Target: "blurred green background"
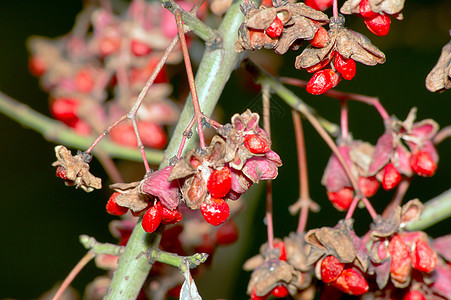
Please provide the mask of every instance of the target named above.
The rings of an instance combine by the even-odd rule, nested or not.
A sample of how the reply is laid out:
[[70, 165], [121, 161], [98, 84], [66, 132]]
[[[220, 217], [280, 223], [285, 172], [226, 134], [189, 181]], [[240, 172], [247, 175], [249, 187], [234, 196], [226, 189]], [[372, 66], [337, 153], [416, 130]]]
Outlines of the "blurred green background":
[[[0, 151], [0, 185], [2, 193], [0, 204], [0, 298], [31, 299], [36, 298], [64, 278], [86, 251], [77, 241], [80, 234], [91, 235], [104, 242], [115, 242], [108, 230], [107, 223], [114, 218], [105, 213], [104, 204], [110, 192], [107, 188], [89, 194], [65, 186], [55, 177], [53, 145], [32, 130], [24, 128], [0, 113], [0, 139], [3, 144]], [[429, 93], [424, 86], [426, 76], [438, 59], [442, 46], [450, 40], [448, 31], [451, 27], [451, 1], [416, 1], [408, 0], [404, 11], [405, 21], [394, 21], [387, 37], [376, 37], [367, 31], [360, 18], [348, 18], [348, 26], [366, 35], [386, 54], [387, 63], [375, 67], [357, 66], [357, 75], [351, 82], [343, 81], [338, 86], [339, 90], [378, 96], [388, 112], [404, 119], [412, 106], [418, 107], [418, 119], [433, 118], [443, 127], [451, 123], [451, 91], [440, 94]], [[12, 1], [2, 0], [0, 6], [0, 90], [48, 116], [47, 94], [40, 90], [37, 79], [28, 73], [25, 40], [31, 35], [55, 37], [65, 34], [71, 29], [76, 15], [81, 9], [81, 1]], [[212, 273], [199, 280], [199, 290], [204, 299], [224, 298], [231, 299], [246, 299], [245, 290], [250, 274], [240, 271], [240, 263], [256, 253], [267, 236], [263, 225], [264, 203], [259, 200], [254, 213], [250, 208], [239, 217], [243, 231], [237, 245], [222, 248], [216, 255]], [[287, 206], [297, 200], [297, 176], [295, 148], [290, 109], [283, 103], [277, 102], [272, 124], [275, 151], [281, 154], [284, 164], [274, 185], [275, 235], [281, 237], [296, 229], [297, 218], [288, 215]], [[344, 214], [333, 211], [325, 196], [325, 191], [319, 182], [331, 151], [310, 126], [305, 125], [311, 195], [322, 207], [321, 214], [310, 214], [308, 227], [333, 226]], [[451, 174], [451, 144], [449, 140], [437, 146], [440, 156], [439, 169], [433, 179], [414, 178], [406, 199], [417, 197], [425, 201], [449, 189]], [[383, 125], [374, 108], [357, 103], [350, 103], [350, 129], [356, 139], [364, 139], [374, 144], [383, 130]], [[225, 118], [255, 104], [259, 97], [256, 93], [247, 91], [242, 79], [243, 71], [239, 71], [231, 79], [220, 102]], [[295, 92], [324, 116], [335, 122], [339, 122], [339, 102], [325, 97], [313, 97], [301, 89], [293, 88]], [[309, 74], [294, 69], [293, 63], [299, 52], [285, 55], [279, 74], [308, 80]], [[97, 276], [105, 274], [91, 263], [81, 273], [72, 284], [82, 292], [85, 285]], [[370, 221], [366, 211], [357, 212], [356, 231], [361, 234], [366, 231]], [[449, 232], [450, 224], [449, 220], [429, 228], [427, 232], [434, 237]], [[379, 192], [373, 201], [377, 211], [381, 211], [391, 197], [391, 193]], [[103, 178], [107, 177], [95, 159], [92, 164], [93, 173]]]

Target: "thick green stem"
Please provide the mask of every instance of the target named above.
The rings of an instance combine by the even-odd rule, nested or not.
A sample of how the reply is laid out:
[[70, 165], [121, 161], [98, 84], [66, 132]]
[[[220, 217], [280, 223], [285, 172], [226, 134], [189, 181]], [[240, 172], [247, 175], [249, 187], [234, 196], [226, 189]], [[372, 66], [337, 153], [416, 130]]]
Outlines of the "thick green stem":
[[[237, 36], [237, 29], [243, 21], [244, 17], [240, 10], [238, 1], [231, 5], [218, 31], [223, 39], [222, 48], [207, 47], [198, 70], [195, 80], [199, 103], [203, 113], [208, 117], [212, 114], [213, 110], [217, 103], [224, 87], [228, 80], [232, 71], [238, 64], [243, 56], [234, 52], [234, 46]], [[152, 265], [142, 254], [145, 251], [158, 248], [161, 233], [156, 234], [158, 237], [150, 245], [145, 242], [148, 236], [141, 227], [141, 218], [135, 227], [124, 252], [121, 256], [118, 267], [114, 275], [107, 294], [104, 299], [136, 299], [139, 292], [147, 277]], [[191, 99], [188, 99], [183, 110], [176, 128], [166, 151], [164, 160], [160, 167], [163, 167], [168, 164], [168, 159], [176, 155], [185, 129], [191, 120], [194, 113]], [[194, 139], [189, 139], [186, 144], [187, 149], [193, 147]]]
[[[66, 126], [59, 122], [49, 118], [35, 111], [28, 106], [19, 102], [0, 92], [0, 111], [7, 116], [24, 126], [32, 129], [43, 135], [47, 140], [70, 147], [85, 150], [92, 144], [92, 138], [76, 134], [73, 129]], [[97, 145], [97, 149], [102, 151], [112, 158], [118, 158], [137, 161], [141, 161], [142, 157], [139, 151], [134, 148], [123, 147], [109, 141], [105, 140]], [[146, 154], [149, 162], [154, 164], [158, 164], [162, 161], [163, 155], [162, 151], [150, 150], [146, 150]]]
[[451, 216], [451, 189], [448, 189], [447, 191], [436, 197], [430, 200], [424, 204], [425, 208], [419, 220], [411, 223], [407, 224], [406, 229], [410, 231], [423, 230]]

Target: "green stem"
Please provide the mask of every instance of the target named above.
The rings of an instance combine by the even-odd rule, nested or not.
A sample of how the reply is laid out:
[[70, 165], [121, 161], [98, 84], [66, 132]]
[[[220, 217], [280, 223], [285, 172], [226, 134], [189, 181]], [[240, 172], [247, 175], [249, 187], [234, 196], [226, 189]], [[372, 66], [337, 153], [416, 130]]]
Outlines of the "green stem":
[[188, 12], [184, 10], [173, 0], [162, 0], [163, 7], [167, 9], [174, 14], [176, 10], [180, 10], [182, 18], [184, 25], [188, 27], [190, 32], [191, 31], [206, 42], [207, 47], [216, 48], [220, 46], [221, 42], [221, 35], [196, 17], [196, 13]]
[[85, 235], [81, 235], [79, 239], [81, 244], [87, 249], [91, 250], [92, 251], [97, 255], [98, 254], [108, 254], [118, 256], [122, 254], [125, 248], [124, 246], [114, 245], [116, 244], [105, 243], [101, 243], [97, 241], [94, 237], [92, 237]]
[[419, 220], [406, 225], [406, 229], [410, 231], [423, 230], [451, 216], [451, 189], [449, 189], [437, 197], [430, 200], [424, 204], [425, 208]]
[[[43, 135], [46, 140], [67, 146], [84, 150], [90, 146], [92, 141], [90, 137], [80, 135], [75, 133], [74, 130], [53, 119], [47, 117], [37, 112], [26, 105], [21, 103], [14, 99], [0, 92], [0, 111], [7, 116], [24, 126], [32, 129]], [[133, 148], [123, 147], [109, 141], [105, 140], [98, 145], [99, 149], [108, 154], [109, 157], [138, 161], [143, 160], [140, 152]], [[149, 162], [155, 164], [162, 162], [163, 155], [162, 151], [152, 150], [146, 150], [146, 154]]]
[[[234, 50], [238, 27], [244, 21], [244, 17], [239, 8], [239, 2], [235, 1], [228, 10], [218, 31], [223, 38], [222, 48], [207, 47], [198, 70], [195, 81], [199, 103], [203, 113], [208, 117], [212, 114], [214, 108], [231, 73], [241, 60], [243, 55], [237, 54]], [[154, 240], [150, 245], [146, 243], [147, 234], [142, 228], [141, 223], [142, 217], [136, 225], [120, 260], [107, 293], [103, 299], [135, 299], [146, 279], [153, 264], [140, 255], [144, 252], [157, 248], [161, 237], [162, 225], [155, 235]], [[188, 98], [170, 142], [165, 153], [165, 157], [160, 168], [168, 164], [169, 158], [176, 156], [185, 129], [191, 120], [194, 113], [191, 99]], [[186, 149], [194, 147], [194, 139], [189, 139], [186, 144]], [[188, 25], [182, 14], [183, 21]]]
[[186, 266], [189, 266], [189, 268], [194, 268], [205, 262], [208, 258], [208, 254], [204, 253], [197, 253], [193, 255], [189, 256], [180, 256], [176, 254], [156, 249], [150, 249], [147, 254], [147, 257], [152, 264], [155, 260], [156, 261], [179, 268], [182, 272], [186, 272]]

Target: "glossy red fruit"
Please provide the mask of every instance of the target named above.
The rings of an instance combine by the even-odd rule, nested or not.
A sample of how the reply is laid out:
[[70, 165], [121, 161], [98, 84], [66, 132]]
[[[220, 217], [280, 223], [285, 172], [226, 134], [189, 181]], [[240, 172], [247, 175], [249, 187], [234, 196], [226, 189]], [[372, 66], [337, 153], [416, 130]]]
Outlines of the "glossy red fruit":
[[110, 131], [109, 136], [113, 141], [121, 145], [129, 147], [136, 147], [137, 145], [137, 140], [132, 124], [122, 122], [124, 123], [121, 123], [116, 126]]
[[284, 298], [288, 296], [289, 294], [289, 292], [286, 286], [282, 285], [277, 285], [271, 292], [271, 294], [275, 297], [280, 298]]
[[364, 18], [364, 22], [369, 30], [376, 35], [380, 36], [384, 36], [388, 34], [390, 28], [390, 24], [391, 22], [390, 17], [384, 14], [379, 14], [375, 17], [371, 18]]
[[221, 198], [227, 195], [230, 190], [232, 182], [231, 173], [229, 167], [225, 166], [218, 170], [214, 170], [209, 177], [207, 184], [207, 188], [211, 195], [215, 198]]
[[112, 54], [117, 52], [120, 48], [121, 44], [121, 39], [118, 37], [109, 36], [105, 36], [101, 38], [100, 38], [98, 42], [98, 49], [100, 56], [104, 57]]
[[79, 101], [72, 98], [67, 98], [61, 97], [55, 99], [51, 101], [50, 106], [50, 111], [54, 118], [58, 120], [71, 127], [74, 127], [79, 120], [77, 115], [77, 111], [79, 106]]
[[417, 290], [411, 290], [413, 291], [408, 291], [405, 295], [403, 299], [404, 300], [426, 300], [426, 299], [422, 292], [421, 292]]
[[226, 222], [221, 226], [220, 226], [216, 232], [216, 243], [219, 245], [226, 245], [234, 243], [238, 238], [239, 233], [238, 228], [236, 224], [233, 220], [228, 220], [230, 221]]
[[351, 80], [355, 75], [356, 71], [356, 65], [355, 61], [351, 58], [346, 59], [341, 56], [338, 52], [335, 52], [335, 54], [334, 65], [337, 71], [341, 74], [343, 78], [347, 80]]
[[315, 95], [319, 95], [324, 93], [330, 89], [336, 86], [340, 80], [340, 76], [336, 72], [331, 69], [322, 69], [324, 70], [317, 71], [308, 82], [306, 89], [308, 93]]
[[361, 16], [364, 17], [369, 18], [373, 18], [378, 16], [378, 13], [372, 11], [371, 7], [369, 3], [369, 0], [361, 0], [359, 6], [359, 11]]
[[386, 190], [390, 190], [394, 188], [398, 185], [401, 180], [401, 175], [396, 168], [392, 163], [388, 163], [384, 168], [383, 175], [382, 183], [382, 187]]
[[369, 286], [366, 280], [360, 272], [355, 269], [350, 268], [344, 270], [337, 279], [332, 285], [344, 292], [351, 295], [357, 295], [355, 296], [361, 295], [368, 291]]
[[270, 147], [268, 143], [265, 139], [260, 136], [256, 134], [249, 134], [244, 137], [244, 145], [251, 153], [258, 154], [262, 154], [267, 152], [270, 151]]
[[151, 47], [146, 43], [137, 39], [132, 39], [130, 45], [131, 52], [136, 56], [145, 56], [151, 53], [152, 51]]
[[67, 170], [63, 167], [62, 166], [58, 166], [56, 170], [56, 176], [64, 180], [67, 180], [66, 171]]
[[138, 128], [142, 142], [144, 146], [156, 149], [164, 149], [167, 144], [167, 135], [162, 126], [150, 121], [138, 121]]
[[338, 258], [332, 255], [328, 256], [322, 260], [321, 265], [321, 280], [326, 283], [329, 283], [334, 281], [339, 277], [342, 272], [344, 268], [344, 264], [339, 261]]
[[283, 24], [281, 20], [281, 19], [276, 16], [275, 20], [272, 22], [266, 30], [266, 34], [272, 38], [274, 39], [279, 37], [282, 33], [283, 29]]
[[344, 187], [344, 188], [336, 192], [327, 192], [327, 195], [329, 199], [332, 203], [335, 208], [340, 211], [344, 211], [348, 209], [353, 199], [354, 195], [354, 191], [352, 188], [348, 187]]
[[93, 89], [95, 85], [95, 76], [92, 69], [83, 68], [79, 70], [75, 76], [75, 84], [78, 91], [82, 93], [90, 93]]
[[391, 257], [390, 273], [392, 278], [393, 278], [397, 281], [402, 283], [407, 281], [411, 272], [411, 257], [410, 252], [408, 247], [401, 238], [396, 234], [391, 240], [388, 247], [388, 251]]
[[417, 152], [411, 154], [410, 159], [410, 165], [414, 173], [415, 173], [420, 176], [428, 177], [434, 175], [437, 169], [437, 164], [429, 153], [419, 150], [421, 151], [415, 151]]
[[317, 10], [319, 10], [323, 11], [332, 6], [333, 0], [305, 0], [304, 3], [306, 5]]
[[429, 247], [428, 243], [423, 240], [418, 239], [415, 243], [411, 255], [412, 263], [412, 267], [420, 271], [428, 273], [432, 272], [435, 268], [437, 261], [437, 256], [435, 252]]
[[203, 216], [206, 221], [214, 226], [218, 226], [226, 221], [230, 214], [230, 209], [227, 203], [223, 199], [219, 198], [211, 198], [209, 203], [205, 202], [201, 205], [200, 209]]
[[110, 197], [106, 205], [106, 209], [108, 213], [112, 215], [119, 216], [123, 215], [128, 212], [128, 208], [121, 206], [116, 203], [116, 197], [121, 194], [117, 192], [114, 192]]
[[274, 248], [279, 248], [280, 252], [279, 259], [285, 261], [287, 261], [286, 250], [285, 243], [283, 242], [275, 242], [274, 244]]
[[151, 233], [155, 231], [159, 226], [161, 222], [161, 215], [158, 210], [157, 206], [152, 206], [144, 215], [142, 221], [142, 226], [145, 232]]
[[28, 67], [32, 75], [39, 77], [43, 75], [44, 75], [47, 70], [47, 65], [44, 60], [41, 57], [37, 56], [31, 56], [29, 59], [28, 63]]
[[359, 187], [362, 193], [365, 197], [372, 197], [377, 191], [380, 185], [379, 181], [377, 180], [376, 176], [364, 177], [360, 176], [358, 179]]
[[329, 36], [329, 35], [326, 29], [322, 27], [319, 27], [315, 34], [313, 39], [309, 40], [309, 42], [313, 47], [320, 48], [324, 47], [328, 44], [330, 39]]
[[250, 295], [251, 300], [263, 300], [267, 299], [268, 296], [267, 295], [263, 296], [258, 296], [256, 293], [256, 289], [255, 287], [251, 293], [251, 297]]
[[273, 5], [272, 0], [262, 0], [260, 4], [261, 6], [268, 7], [273, 7]]
[[178, 208], [171, 210], [165, 206], [160, 202], [158, 202], [155, 206], [157, 207], [158, 211], [161, 216], [161, 223], [165, 225], [171, 224], [175, 224], [181, 221], [183, 216]]

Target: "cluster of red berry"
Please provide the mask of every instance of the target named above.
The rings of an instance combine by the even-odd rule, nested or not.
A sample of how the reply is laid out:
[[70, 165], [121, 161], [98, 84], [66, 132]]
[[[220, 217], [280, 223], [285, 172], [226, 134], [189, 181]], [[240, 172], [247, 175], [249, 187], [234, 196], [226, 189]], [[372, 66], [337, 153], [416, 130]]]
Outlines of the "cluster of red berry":
[[[433, 176], [437, 169], [438, 155], [432, 140], [438, 130], [438, 124], [430, 118], [413, 124], [413, 120], [415, 111], [413, 110], [407, 120], [401, 122], [392, 117], [385, 132], [379, 139], [375, 147], [365, 142], [348, 140], [340, 142], [338, 148], [347, 165], [357, 180], [362, 196], [371, 197], [376, 193], [380, 185], [386, 190], [391, 190], [399, 184], [403, 176], [412, 177], [414, 174], [425, 177]], [[325, 170], [322, 182], [326, 187], [328, 198], [338, 210], [348, 210], [354, 196], [354, 190], [350, 181], [337, 157], [333, 153]]]
[[[112, 9], [104, 8], [88, 8], [80, 15], [72, 32], [62, 38], [51, 40], [38, 37], [32, 38], [29, 44], [32, 55], [29, 61], [29, 67], [32, 73], [40, 78], [42, 86], [50, 95], [50, 111], [54, 118], [73, 128], [78, 133], [84, 135], [102, 133], [104, 129], [129, 111], [145, 83], [155, 68], [163, 52], [176, 34], [175, 21], [166, 20], [172, 15], [160, 6], [144, 1], [133, 1], [126, 12], [120, 16], [114, 14]], [[163, 149], [167, 143], [167, 135], [163, 126], [176, 123], [180, 109], [168, 97], [171, 91], [165, 67], [163, 67], [146, 97], [138, 114], [137, 124], [143, 144], [152, 148]], [[113, 141], [125, 146], [136, 147], [137, 139], [131, 122], [122, 122], [111, 130], [110, 137]], [[180, 52], [176, 53], [169, 57], [168, 63], [176, 63], [180, 61]]]

